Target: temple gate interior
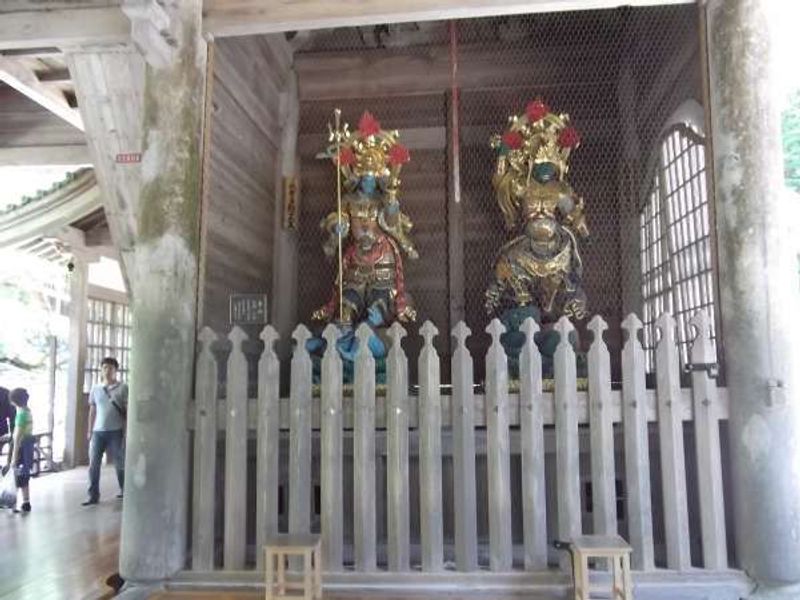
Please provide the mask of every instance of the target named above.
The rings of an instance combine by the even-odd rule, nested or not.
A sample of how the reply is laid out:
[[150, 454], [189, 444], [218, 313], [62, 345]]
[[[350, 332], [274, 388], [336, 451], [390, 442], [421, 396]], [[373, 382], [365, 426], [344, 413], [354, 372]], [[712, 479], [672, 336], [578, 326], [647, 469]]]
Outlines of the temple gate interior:
[[[606, 319], [612, 388], [621, 389], [622, 321], [632, 311], [643, 318], [648, 387], [655, 388], [656, 319], [665, 309], [676, 314], [681, 365], [687, 364], [696, 329], [689, 322], [699, 309], [710, 311], [712, 345], [717, 337], [716, 276], [712, 205], [707, 200], [705, 86], [700, 14], [693, 4], [318, 30], [220, 39], [213, 44], [203, 198], [200, 321], [222, 336], [228, 331], [228, 296], [233, 293], [264, 293], [268, 298], [271, 322], [280, 332], [281, 396], [289, 396], [290, 333], [300, 322], [311, 326], [311, 314], [328, 300], [336, 277], [335, 261], [325, 258], [320, 220], [336, 208], [335, 171], [329, 158], [321, 157], [335, 108], [341, 108], [343, 121], [355, 128], [363, 111], [370, 111], [386, 129], [396, 129], [412, 156], [401, 175], [400, 203], [415, 225], [411, 233], [421, 257], [405, 263], [405, 280], [422, 322], [430, 319], [440, 332], [433, 342], [440, 355], [443, 390], [451, 386], [450, 360], [456, 345], [448, 334], [461, 319], [473, 329], [467, 344], [474, 358], [476, 391], [484, 390], [484, 359], [490, 344], [484, 298], [498, 250], [509, 238], [491, 186], [495, 154], [488, 141], [535, 97], [570, 116], [583, 141], [571, 157], [570, 183], [585, 200], [589, 238], [581, 242], [588, 312]], [[656, 424], [651, 422], [649, 437], [657, 566], [667, 565]], [[692, 563], [702, 565], [692, 423], [685, 423]], [[345, 439], [344, 512], [345, 565], [354, 560], [352, 438]], [[377, 464], [378, 563], [386, 564], [387, 517], [385, 433], [377, 432], [383, 460]], [[626, 530], [622, 422], [614, 424], [616, 509], [621, 531]], [[512, 442], [512, 501], [515, 546], [523, 544], [519, 441]], [[591, 529], [592, 499], [587, 430], [582, 429], [580, 467], [584, 526]], [[247, 361], [247, 397], [256, 398], [260, 327], [242, 326], [250, 338], [243, 347]], [[312, 531], [320, 526], [320, 438], [316, 424], [312, 452]], [[226, 451], [220, 439], [216, 472], [216, 540], [222, 540]], [[556, 461], [551, 445], [546, 460], [549, 535], [556, 536]], [[221, 339], [212, 345], [217, 362], [220, 398], [228, 395], [231, 341]], [[417, 359], [424, 342], [413, 324], [402, 344], [409, 358], [410, 389], [418, 391]], [[280, 460], [279, 527], [289, 528], [289, 462]], [[256, 444], [251, 438], [248, 448], [248, 524], [255, 523]], [[478, 483], [478, 539], [488, 544], [489, 508], [486, 483]], [[412, 506], [420, 505], [418, 444], [412, 432], [409, 481]], [[444, 456], [444, 514], [453, 511], [453, 459]], [[578, 332], [577, 353], [585, 355], [593, 338], [586, 319], [575, 322]], [[411, 512], [412, 561], [420, 558], [420, 514]], [[445, 561], [453, 560], [454, 522], [444, 518]], [[284, 201], [286, 176], [296, 175], [297, 201], [291, 208]], [[478, 482], [487, 479], [486, 448], [477, 455]], [[281, 456], [288, 457], [290, 440], [285, 430], [280, 445]], [[252, 526], [246, 527], [248, 548], [258, 543]], [[690, 373], [680, 371], [681, 384], [690, 384]], [[579, 386], [586, 390], [585, 369], [579, 373]], [[519, 427], [512, 425], [512, 440], [519, 440]]]
[[[343, 109], [343, 120], [354, 128], [363, 110], [371, 111], [387, 129], [398, 129], [412, 156], [402, 175], [400, 202], [412, 221], [420, 259], [406, 262], [406, 284], [421, 316], [448, 332], [460, 318], [481, 333], [489, 320], [482, 303], [499, 247], [508, 239], [491, 185], [494, 152], [489, 145], [490, 135], [503, 131], [509, 115], [520, 113], [531, 99], [541, 97], [557, 110], [569, 113], [583, 140], [571, 159], [570, 182], [585, 201], [590, 236], [581, 245], [589, 313], [603, 315], [610, 325], [606, 339], [612, 349], [621, 348], [618, 325], [629, 311], [644, 316], [646, 346], [653, 351], [655, 318], [664, 308], [678, 313], [681, 343], [692, 338], [688, 320], [700, 307], [714, 310], [715, 260], [712, 207], [706, 199], [704, 84], [698, 9], [692, 5], [675, 5], [323, 30], [286, 34], [295, 51], [292, 65], [269, 35], [221, 39], [214, 45], [210, 145], [206, 166], [205, 250], [203, 257], [202, 324], [226, 325], [230, 292], [266, 292], [273, 316], [281, 302], [290, 302], [290, 326], [310, 322], [311, 313], [327, 300], [335, 280], [335, 262], [323, 256], [320, 220], [335, 207], [335, 176], [330, 162], [316, 157], [327, 145], [327, 128], [336, 107]], [[299, 192], [296, 232], [282, 227], [283, 207], [275, 205], [282, 188], [282, 155], [289, 151], [280, 136], [291, 101], [297, 103], [296, 169]], [[676, 207], [670, 214], [670, 244], [659, 230], [667, 225], [667, 184]], [[470, 340], [470, 348], [481, 356], [488, 346], [488, 336], [478, 334]], [[435, 341], [440, 353], [451, 354], [450, 338], [440, 335]], [[408, 351], [416, 355], [421, 345], [418, 336], [406, 340]], [[285, 251], [290, 247], [293, 273], [285, 274]], [[587, 348], [591, 338], [581, 326], [580, 346]], [[613, 357], [614, 381], [619, 381], [619, 362]], [[275, 278], [276, 264], [283, 264], [284, 276]], [[286, 87], [296, 78], [297, 96]]]
[[[69, 469], [32, 484], [33, 514], [24, 491], [29, 454], [3, 477], [0, 501], [11, 509], [22, 487], [22, 511], [2, 519], [10, 544], [0, 568], [0, 598], [87, 597], [107, 584], [123, 599], [272, 596], [270, 560], [277, 547], [314, 552], [314, 597], [565, 598], [602, 583], [615, 596], [640, 600], [794, 599], [800, 595], [800, 453], [800, 353], [796, 176], [800, 144], [797, 91], [786, 112], [800, 7], [770, 0], [228, 0], [5, 0], [0, 3], [0, 163], [4, 184], [0, 198], [0, 250], [11, 249], [0, 293], [8, 323], [0, 339], [3, 388], [28, 388], [34, 430], [17, 420], [11, 453], [33, 447], [34, 466]], [[88, 444], [95, 475], [102, 430], [87, 403], [115, 374], [97, 363], [112, 354], [130, 391], [123, 426], [125, 477], [81, 504]], [[630, 575], [568, 559], [566, 543], [575, 551], [601, 546], [630, 558]], [[34, 165], [74, 172], [48, 190], [19, 196], [45, 173]], [[41, 292], [42, 307], [26, 313], [42, 339], [4, 303], [10, 292], [17, 307]], [[115, 285], [98, 294], [97, 258], [112, 258]], [[31, 280], [18, 251], [52, 262]], [[8, 353], [17, 341], [38, 345], [36, 361]], [[47, 375], [46, 392], [20, 371]], [[312, 580], [288, 560], [289, 579]], [[59, 392], [58, 361], [65, 363], [65, 391]], [[24, 393], [8, 395], [24, 411]]]

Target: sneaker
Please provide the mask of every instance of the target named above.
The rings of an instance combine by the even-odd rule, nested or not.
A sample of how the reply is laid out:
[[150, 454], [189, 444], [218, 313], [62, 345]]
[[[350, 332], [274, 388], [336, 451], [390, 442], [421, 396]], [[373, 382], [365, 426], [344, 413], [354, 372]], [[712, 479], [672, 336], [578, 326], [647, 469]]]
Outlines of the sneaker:
[[31, 506], [29, 502], [26, 502], [22, 504], [21, 508], [22, 512], [28, 513], [31, 512]]
[[94, 499], [90, 498], [81, 503], [81, 506], [86, 506], [95, 505], [99, 503], [99, 499]]
[[118, 499], [122, 499], [123, 497], [123, 493], [121, 492], [116, 495], [117, 500]]

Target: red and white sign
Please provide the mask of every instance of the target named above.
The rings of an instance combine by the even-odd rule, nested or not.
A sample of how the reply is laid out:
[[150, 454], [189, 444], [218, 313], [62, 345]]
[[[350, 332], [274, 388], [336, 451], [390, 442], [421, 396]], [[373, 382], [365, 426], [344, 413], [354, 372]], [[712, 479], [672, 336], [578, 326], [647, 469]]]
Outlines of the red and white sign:
[[130, 153], [121, 153], [117, 154], [115, 158], [115, 162], [120, 164], [139, 163], [141, 162], [142, 154], [139, 152], [134, 152]]

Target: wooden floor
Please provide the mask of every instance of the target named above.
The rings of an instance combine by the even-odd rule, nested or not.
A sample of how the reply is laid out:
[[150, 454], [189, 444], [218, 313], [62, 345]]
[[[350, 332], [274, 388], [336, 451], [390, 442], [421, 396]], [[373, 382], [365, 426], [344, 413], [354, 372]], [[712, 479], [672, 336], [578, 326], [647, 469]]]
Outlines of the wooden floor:
[[86, 467], [64, 472], [41, 476], [31, 480], [31, 502], [33, 510], [29, 515], [14, 514], [8, 509], [0, 509], [0, 600], [97, 600], [110, 597], [104, 579], [117, 570], [122, 501], [116, 499], [117, 485], [113, 468], [104, 469], [101, 476], [101, 504], [91, 507], [83, 507], [79, 505], [86, 497], [88, 484]]
[[[324, 600], [430, 600], [434, 599], [439, 600], [544, 600], [544, 597], [535, 597], [528, 593], [495, 593], [445, 593], [439, 592], [396, 595], [396, 593], [374, 593], [345, 594], [323, 593]], [[232, 592], [228, 591], [200, 592], [172, 591], [174, 592], [160, 592], [150, 596], [147, 600], [264, 600], [264, 592]], [[298, 597], [302, 600], [302, 596]]]

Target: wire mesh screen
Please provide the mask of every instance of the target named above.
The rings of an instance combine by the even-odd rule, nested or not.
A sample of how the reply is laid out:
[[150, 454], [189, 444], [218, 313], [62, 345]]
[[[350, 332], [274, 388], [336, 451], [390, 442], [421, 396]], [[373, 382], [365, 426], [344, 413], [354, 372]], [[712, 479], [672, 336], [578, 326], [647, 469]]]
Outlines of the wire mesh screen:
[[[601, 314], [610, 324], [606, 339], [612, 349], [613, 373], [618, 378], [619, 323], [628, 311], [642, 312], [640, 215], [647, 207], [662, 130], [675, 109], [688, 98], [703, 103], [697, 8], [693, 5], [568, 12], [415, 24], [397, 24], [319, 31], [295, 42], [301, 50], [295, 56], [301, 101], [299, 146], [302, 188], [298, 319], [308, 323], [312, 311], [329, 299], [335, 280], [335, 264], [324, 259], [319, 219], [335, 209], [335, 173], [331, 162], [314, 158], [326, 143], [327, 124], [335, 107], [342, 108], [344, 120], [354, 125], [364, 110], [372, 112], [386, 129], [397, 129], [411, 151], [411, 162], [403, 168], [400, 203], [415, 224], [411, 234], [421, 255], [417, 261], [406, 261], [406, 286], [414, 298], [421, 321], [430, 318], [439, 329], [438, 348], [443, 354], [450, 351], [449, 333], [458, 314], [451, 314], [452, 291], [463, 286], [463, 315], [473, 332], [470, 346], [475, 358], [482, 358], [487, 347], [485, 295], [499, 248], [514, 235], [506, 231], [491, 181], [497, 154], [489, 146], [490, 135], [504, 132], [509, 115], [522, 113], [528, 100], [543, 98], [555, 112], [567, 112], [581, 134], [582, 144], [572, 155], [568, 181], [585, 202], [590, 237], [580, 243], [589, 314]], [[414, 327], [405, 345], [413, 357], [420, 343]], [[450, 185], [456, 158], [460, 168], [460, 195]], [[462, 239], [452, 237], [452, 219], [461, 219]], [[579, 343], [584, 350], [591, 340], [579, 323]], [[463, 249], [463, 264], [450, 264], [454, 249]], [[458, 130], [452, 131], [451, 112], [457, 111]], [[481, 361], [476, 361], [476, 377], [483, 377]], [[458, 210], [453, 210], [456, 196], [461, 198]]]
[[[685, 365], [690, 362], [690, 347], [694, 334], [691, 322], [698, 310], [704, 310], [708, 314], [714, 315], [714, 297], [713, 264], [709, 202], [705, 182], [706, 173], [704, 140], [690, 128], [680, 124], [672, 127], [661, 137], [658, 172], [654, 180], [650, 199], [641, 211], [643, 321], [645, 326], [644, 339], [648, 371], [654, 371], [655, 321], [663, 311], [668, 310], [676, 317], [681, 364]], [[711, 321], [711, 340], [716, 340], [715, 324]]]

